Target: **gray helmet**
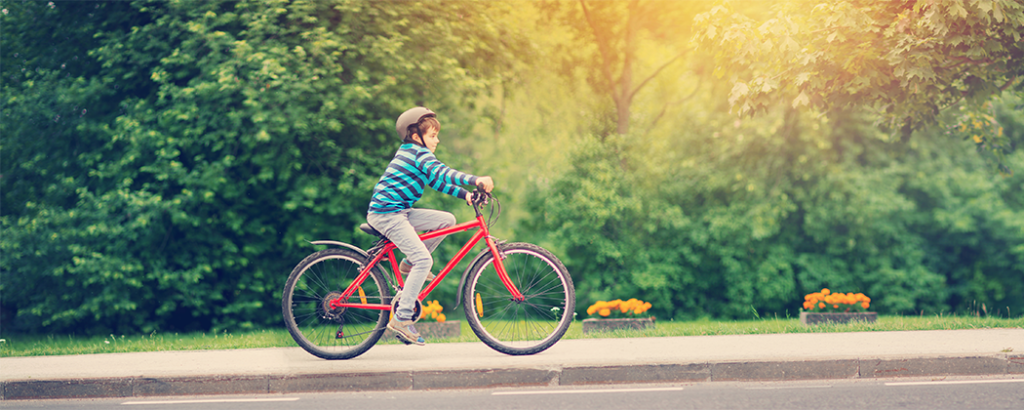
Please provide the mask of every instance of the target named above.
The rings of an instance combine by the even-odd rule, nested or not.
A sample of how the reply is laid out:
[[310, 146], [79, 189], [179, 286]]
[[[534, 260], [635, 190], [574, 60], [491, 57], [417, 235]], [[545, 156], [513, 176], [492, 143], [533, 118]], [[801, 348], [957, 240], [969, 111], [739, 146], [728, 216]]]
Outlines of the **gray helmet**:
[[429, 116], [437, 116], [434, 112], [424, 107], [415, 107], [405, 111], [399, 116], [396, 122], [396, 130], [400, 138], [404, 141], [408, 135], [410, 126], [417, 124], [422, 118]]

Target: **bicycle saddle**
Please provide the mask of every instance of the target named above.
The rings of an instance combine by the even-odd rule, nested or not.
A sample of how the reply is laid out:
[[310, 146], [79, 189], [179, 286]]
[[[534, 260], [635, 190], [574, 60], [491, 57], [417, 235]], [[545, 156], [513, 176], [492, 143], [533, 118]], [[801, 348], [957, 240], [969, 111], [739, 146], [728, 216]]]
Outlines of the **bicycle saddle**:
[[382, 234], [374, 228], [367, 223], [364, 223], [359, 226], [359, 229], [368, 234], [380, 237], [384, 237], [384, 235]]

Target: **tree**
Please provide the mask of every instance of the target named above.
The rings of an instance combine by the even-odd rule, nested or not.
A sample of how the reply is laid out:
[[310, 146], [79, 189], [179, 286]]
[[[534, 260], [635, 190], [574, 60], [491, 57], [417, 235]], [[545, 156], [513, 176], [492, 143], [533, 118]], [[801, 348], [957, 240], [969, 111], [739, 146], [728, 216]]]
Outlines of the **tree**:
[[575, 44], [564, 48], [565, 73], [570, 76], [576, 68], [582, 68], [591, 87], [600, 94], [608, 96], [614, 106], [613, 115], [616, 133], [629, 134], [631, 119], [631, 108], [638, 93], [651, 83], [653, 79], [672, 67], [678, 67], [692, 51], [692, 47], [683, 40], [689, 36], [690, 23], [701, 4], [697, 2], [635, 0], [616, 2], [581, 0], [577, 3], [549, 2], [543, 6], [552, 16], [558, 15], [561, 22], [572, 29], [578, 43], [584, 46], [580, 51]]
[[[1020, 77], [1024, 72], [1024, 41], [1024, 4], [1014, 0], [913, 0], [887, 1], [843, 0], [831, 2], [805, 1], [778, 2], [774, 7], [774, 16], [763, 21], [751, 19], [735, 7], [741, 3], [724, 2], [698, 17], [698, 39], [703, 46], [715, 52], [721, 74], [730, 73], [736, 81], [730, 95], [730, 103], [743, 115], [764, 111], [782, 97], [794, 107], [808, 106], [826, 112], [857, 106], [868, 107], [879, 116], [881, 124], [898, 134], [901, 141], [906, 142], [913, 131], [935, 122], [942, 110], [965, 102], [976, 119], [985, 115], [983, 104], [992, 96], [1011, 87], [1021, 87]], [[998, 124], [993, 123], [970, 136], [984, 149], [995, 155], [1000, 170], [1009, 171], [1003, 163], [1010, 147]]]

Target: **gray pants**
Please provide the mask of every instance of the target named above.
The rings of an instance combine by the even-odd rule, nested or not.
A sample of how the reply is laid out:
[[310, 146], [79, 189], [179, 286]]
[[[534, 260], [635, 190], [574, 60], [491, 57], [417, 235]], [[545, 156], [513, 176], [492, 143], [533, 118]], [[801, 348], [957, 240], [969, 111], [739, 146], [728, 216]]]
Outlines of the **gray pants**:
[[424, 209], [408, 209], [402, 211], [384, 214], [374, 213], [368, 213], [367, 220], [369, 224], [395, 244], [401, 252], [406, 255], [406, 261], [412, 268], [405, 282], [399, 305], [398, 311], [394, 313], [396, 318], [403, 320], [411, 320], [414, 313], [415, 301], [423, 287], [427, 275], [431, 270], [433, 262], [431, 252], [440, 244], [444, 236], [422, 241], [418, 237], [417, 231], [432, 231], [456, 225], [456, 218], [450, 213], [436, 210]]

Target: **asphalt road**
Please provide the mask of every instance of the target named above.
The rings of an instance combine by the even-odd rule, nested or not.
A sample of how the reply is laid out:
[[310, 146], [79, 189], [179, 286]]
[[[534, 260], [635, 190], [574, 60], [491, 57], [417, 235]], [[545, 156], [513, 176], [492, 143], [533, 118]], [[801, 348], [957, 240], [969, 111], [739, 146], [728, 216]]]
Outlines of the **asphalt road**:
[[203, 396], [131, 399], [99, 399], [20, 401], [0, 403], [0, 409], [69, 409], [88, 410], [109, 408], [179, 410], [209, 409], [240, 410], [329, 408], [394, 409], [598, 409], [832, 409], [1024, 409], [1024, 378], [990, 377], [959, 377], [940, 380], [916, 378], [782, 382], [714, 382], [671, 384], [640, 384], [579, 387], [517, 388], [384, 392], [322, 393], [275, 395], [223, 396]]

